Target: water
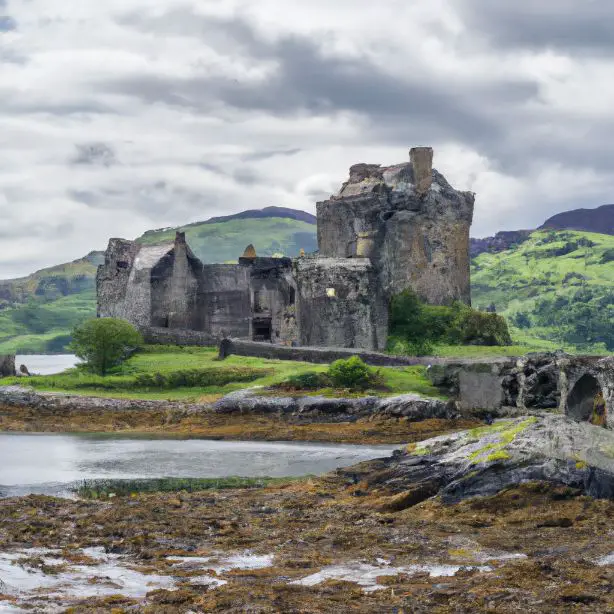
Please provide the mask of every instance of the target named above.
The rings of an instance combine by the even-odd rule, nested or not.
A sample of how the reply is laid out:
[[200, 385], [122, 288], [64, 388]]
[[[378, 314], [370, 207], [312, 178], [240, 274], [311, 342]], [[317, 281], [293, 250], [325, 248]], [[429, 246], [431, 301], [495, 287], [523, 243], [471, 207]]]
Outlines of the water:
[[31, 374], [50, 375], [60, 373], [65, 370], [74, 367], [80, 360], [74, 355], [67, 354], [65, 355], [16, 355], [16, 363], [17, 369], [24, 363]]
[[339, 467], [348, 466], [365, 460], [390, 456], [395, 446], [373, 446], [272, 442], [244, 442], [197, 440], [176, 440], [128, 437], [119, 435], [0, 433], [0, 497], [21, 496], [33, 493], [66, 496], [74, 483], [84, 479], [126, 479], [172, 477], [210, 478], [231, 476], [258, 477], [284, 477], [326, 473]]

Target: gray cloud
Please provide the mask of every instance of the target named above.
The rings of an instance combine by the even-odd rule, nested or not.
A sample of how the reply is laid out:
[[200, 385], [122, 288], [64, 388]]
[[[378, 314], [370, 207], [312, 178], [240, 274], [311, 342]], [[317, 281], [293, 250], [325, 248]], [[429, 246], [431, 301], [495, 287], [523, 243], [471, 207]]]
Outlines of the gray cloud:
[[[505, 2], [469, 0], [441, 0], [434, 12], [430, 0], [417, 0], [395, 10], [389, 2], [377, 8], [384, 28], [374, 28], [368, 0], [335, 3], [268, 0], [226, 17], [203, 16], [184, 7], [160, 13], [126, 0], [127, 14], [117, 17], [117, 3], [102, 3], [89, 16], [86, 8], [76, 16], [59, 2], [51, 12], [45, 0], [11, 3], [0, 0], [0, 15], [11, 15], [10, 28], [19, 27], [19, 37], [8, 34], [8, 19], [2, 22], [9, 45], [0, 45], [0, 212], [11, 232], [0, 255], [0, 277], [74, 258], [106, 243], [109, 236], [133, 237], [150, 228], [173, 225], [273, 203], [308, 209], [340, 185], [350, 164], [361, 161], [391, 163], [407, 159], [407, 148], [417, 143], [436, 147], [436, 165], [456, 187], [478, 191], [474, 235], [484, 235], [503, 228], [535, 226], [562, 209], [611, 203], [612, 167], [614, 122], [609, 111], [614, 94], [606, 75], [614, 68], [613, 27], [607, 0], [579, 3], [566, 0]], [[74, 36], [88, 27], [89, 37]]]
[[[12, 31], [17, 29], [17, 22], [13, 17], [9, 16], [0, 16], [0, 33]], [[0, 3], [0, 9], [2, 6]]]
[[117, 163], [116, 154], [112, 147], [104, 143], [88, 143], [76, 145], [77, 152], [76, 156], [72, 159], [72, 164], [83, 164], [87, 165], [108, 167]]
[[596, 0], [581, 2], [574, 0], [529, 0], [513, 2], [491, 2], [480, 0], [457, 0], [460, 13], [470, 28], [477, 30], [498, 48], [554, 48], [571, 52], [582, 50], [592, 52], [600, 52], [614, 49], [614, 13], [610, 0]]
[[177, 10], [158, 18], [144, 17], [133, 14], [123, 19], [122, 24], [161, 35], [184, 32], [189, 36], [203, 36], [210, 46], [222, 41], [224, 50], [232, 49], [253, 59], [274, 61], [277, 65], [275, 73], [263, 81], [250, 82], [216, 76], [196, 77], [191, 79], [156, 76], [127, 79], [104, 85], [120, 92], [137, 97], [148, 103], [161, 102], [204, 112], [211, 111], [221, 104], [242, 111], [255, 111], [284, 116], [300, 113], [323, 114], [347, 111], [366, 115], [376, 124], [395, 130], [402, 126], [435, 139], [481, 139], [497, 140], [503, 137], [503, 129], [488, 110], [494, 108], [501, 109], [526, 102], [537, 95], [537, 85], [530, 80], [502, 80], [491, 83], [450, 83], [412, 75], [409, 70], [405, 79], [385, 72], [366, 57], [360, 58], [324, 55], [317, 40], [296, 35], [283, 37], [272, 43], [260, 36], [257, 31], [241, 18], [228, 19], [198, 16], [188, 10]]

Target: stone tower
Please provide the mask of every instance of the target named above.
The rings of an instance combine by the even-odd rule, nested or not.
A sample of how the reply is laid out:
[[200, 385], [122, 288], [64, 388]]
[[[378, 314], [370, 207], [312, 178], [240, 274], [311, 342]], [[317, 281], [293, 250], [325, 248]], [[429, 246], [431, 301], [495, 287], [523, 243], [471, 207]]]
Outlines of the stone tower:
[[376, 272], [379, 288], [388, 299], [409, 287], [430, 304], [448, 304], [457, 300], [470, 304], [470, 283], [469, 232], [473, 217], [474, 193], [454, 190], [441, 174], [432, 168], [433, 150], [427, 147], [411, 148], [409, 162], [388, 167], [372, 164], [358, 164], [351, 167], [349, 179], [342, 186], [338, 194], [317, 205], [319, 256], [326, 258], [369, 258]]

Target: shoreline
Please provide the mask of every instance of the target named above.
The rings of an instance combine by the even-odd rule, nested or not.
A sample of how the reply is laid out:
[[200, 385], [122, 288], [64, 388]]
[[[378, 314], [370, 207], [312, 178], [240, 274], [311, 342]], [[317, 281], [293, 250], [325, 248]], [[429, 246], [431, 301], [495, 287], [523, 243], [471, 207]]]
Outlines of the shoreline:
[[384, 398], [370, 397], [355, 398], [295, 397], [278, 397], [258, 396], [248, 389], [233, 393], [214, 403], [201, 404], [88, 397], [36, 391], [20, 387], [0, 387], [0, 432], [79, 433], [106, 433], [152, 435], [169, 438], [258, 441], [299, 441], [319, 443], [372, 444], [407, 444], [451, 431], [471, 428], [482, 423], [478, 420], [464, 418], [450, 402], [410, 394]]

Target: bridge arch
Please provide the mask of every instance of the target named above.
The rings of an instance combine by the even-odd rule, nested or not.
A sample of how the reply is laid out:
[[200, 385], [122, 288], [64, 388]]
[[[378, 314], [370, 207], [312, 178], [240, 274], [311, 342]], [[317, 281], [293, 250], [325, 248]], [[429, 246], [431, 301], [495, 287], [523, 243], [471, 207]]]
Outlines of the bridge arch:
[[594, 425], [607, 427], [607, 418], [606, 405], [603, 392], [601, 385], [596, 377], [589, 373], [585, 373], [576, 382], [571, 389], [567, 399], [567, 415], [574, 420], [582, 422], [588, 422]]

